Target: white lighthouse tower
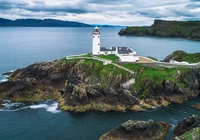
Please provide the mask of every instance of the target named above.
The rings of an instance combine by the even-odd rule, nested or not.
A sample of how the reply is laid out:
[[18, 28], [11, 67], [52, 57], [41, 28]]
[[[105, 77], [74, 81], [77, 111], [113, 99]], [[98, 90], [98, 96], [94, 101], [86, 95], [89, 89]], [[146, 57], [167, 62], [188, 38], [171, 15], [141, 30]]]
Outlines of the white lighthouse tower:
[[100, 51], [100, 32], [98, 27], [95, 27], [93, 33], [92, 31], [93, 36], [93, 40], [92, 53], [94, 55], [99, 55]]

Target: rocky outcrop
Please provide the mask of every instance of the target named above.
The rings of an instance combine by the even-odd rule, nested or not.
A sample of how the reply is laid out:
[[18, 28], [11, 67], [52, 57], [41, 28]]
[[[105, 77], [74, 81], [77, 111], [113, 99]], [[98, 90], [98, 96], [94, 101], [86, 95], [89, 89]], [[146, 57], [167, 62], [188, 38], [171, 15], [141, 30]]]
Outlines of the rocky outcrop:
[[180, 62], [185, 61], [191, 63], [196, 63], [200, 62], [200, 53], [196, 53], [192, 54], [187, 53], [181, 50], [178, 50], [174, 52], [166, 57], [163, 61], [164, 62], [170, 62], [170, 60], [174, 60]]
[[[190, 69], [186, 71], [180, 71], [173, 77], [179, 80], [175, 80], [170, 81], [163, 78], [162, 82], [158, 82], [153, 78], [146, 77], [141, 80], [141, 84], [139, 84], [137, 89], [132, 86], [128, 89], [122, 88], [121, 84], [133, 78], [133, 75], [119, 68], [112, 65], [103, 65], [103, 63], [96, 60], [87, 60], [83, 59], [69, 60], [63, 59], [49, 62], [36, 63], [25, 68], [14, 71], [9, 79], [9, 80], [0, 84], [0, 100], [6, 99], [14, 101], [40, 101], [46, 99], [53, 99], [59, 101], [60, 107], [64, 110], [76, 111], [81, 112], [92, 110], [110, 111], [111, 110], [119, 111], [132, 110], [138, 110], [149, 109], [158, 106], [166, 106], [170, 103], [181, 103], [191, 98], [198, 96], [200, 88], [200, 74], [199, 69]], [[151, 69], [151, 67], [145, 67], [141, 66], [137, 71], [138, 75], [145, 69]], [[136, 85], [137, 83], [137, 76], [136, 78]]]
[[125, 29], [121, 29], [119, 33], [117, 34], [121, 35], [144, 36], [151, 36], [170, 37], [174, 37], [185, 38], [196, 39], [200, 39], [200, 21], [169, 21], [159, 20], [155, 20], [153, 24], [149, 27], [126, 27]]
[[185, 118], [184, 120], [180, 121], [174, 129], [173, 133], [174, 137], [174, 140], [189, 140], [187, 139], [195, 140], [199, 140], [200, 136], [200, 117], [196, 116], [192, 116], [192, 117]]
[[199, 103], [197, 104], [192, 105], [192, 107], [200, 110], [200, 104]]
[[[108, 75], [98, 77], [98, 78], [94, 76], [93, 71], [89, 71], [88, 68], [93, 69], [94, 65], [100, 62], [96, 61], [86, 66], [78, 65], [84, 60], [70, 61], [69, 63], [65, 63], [62, 59], [58, 61], [43, 63], [45, 62], [34, 64], [22, 69], [16, 70], [11, 76], [7, 82], [0, 83], [0, 99], [7, 99], [15, 101], [38, 101], [49, 98], [54, 99], [59, 101], [61, 108], [65, 110], [78, 111], [85, 111], [93, 109], [96, 110], [108, 111], [109, 110], [116, 110], [120, 111], [129, 108], [138, 103], [138, 99], [134, 96], [132, 92], [124, 89], [120, 87], [120, 84], [128, 80], [132, 75], [128, 74], [122, 77], [121, 73], [113, 75], [112, 76], [112, 72]], [[107, 81], [112, 81], [111, 83], [107, 83]]]
[[170, 126], [167, 122], [157, 122], [157, 123], [151, 120], [147, 121], [136, 121], [130, 120], [120, 125], [116, 128], [101, 136], [99, 140], [164, 140], [169, 130]]
[[179, 51], [176, 51], [166, 57], [163, 61], [166, 62], [170, 62], [170, 60], [171, 60], [180, 61], [178, 62], [182, 61], [181, 58], [183, 55], [187, 54], [187, 53], [181, 50], [177, 50]]

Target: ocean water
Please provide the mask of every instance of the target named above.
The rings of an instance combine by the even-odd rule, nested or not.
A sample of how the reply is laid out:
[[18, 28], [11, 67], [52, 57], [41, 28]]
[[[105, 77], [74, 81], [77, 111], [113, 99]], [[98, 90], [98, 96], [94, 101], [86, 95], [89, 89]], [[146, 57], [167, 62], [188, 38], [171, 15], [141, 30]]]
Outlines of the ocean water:
[[[166, 108], [157, 108], [153, 110], [148, 110], [140, 112], [133, 112], [129, 111], [125, 112], [102, 112], [92, 111], [85, 113], [77, 113], [67, 112], [59, 110], [57, 102], [49, 100], [38, 103], [13, 103], [9, 101], [4, 101], [5, 108], [0, 110], [0, 140], [53, 140], [57, 139], [76, 140], [96, 140], [103, 134], [122, 123], [130, 119], [137, 120], [147, 120], [152, 119], [155, 121], [167, 121], [172, 125], [172, 129], [177, 123], [177, 122], [185, 117], [193, 115], [200, 115], [200, 111], [190, 107], [190, 105], [199, 102], [199, 99], [195, 99], [180, 105], [178, 104], [173, 104]], [[62, 58], [68, 55], [80, 54], [84, 53], [91, 52], [92, 38], [92, 32], [93, 28], [22, 28], [13, 28], [0, 28], [0, 81], [5, 81], [7, 77], [1, 75], [3, 73], [28, 66], [30, 64], [45, 61], [51, 61]], [[118, 36], [119, 28], [100, 28], [101, 34], [101, 46], [105, 47], [116, 46], [124, 46], [131, 47], [136, 50], [138, 55], [148, 56], [152, 56], [162, 60], [171, 53], [176, 50], [183, 50], [189, 53], [200, 52], [200, 41], [195, 41], [183, 39], [162, 38], [144, 37], [132, 37]], [[167, 138], [171, 140], [172, 132], [171, 130]]]

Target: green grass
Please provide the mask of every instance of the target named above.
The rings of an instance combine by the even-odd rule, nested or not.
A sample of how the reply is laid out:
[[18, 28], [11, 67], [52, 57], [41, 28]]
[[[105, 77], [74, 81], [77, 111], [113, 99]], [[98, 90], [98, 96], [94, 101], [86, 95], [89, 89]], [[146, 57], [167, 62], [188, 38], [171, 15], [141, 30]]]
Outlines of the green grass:
[[137, 72], [142, 68], [142, 65], [141, 64], [137, 64], [133, 63], [135, 64], [127, 63], [122, 63], [118, 64], [126, 68], [134, 71]]
[[[136, 82], [137, 83], [133, 84], [133, 88], [137, 91], [140, 91], [141, 87], [145, 89], [140, 96], [141, 98], [145, 98], [149, 95], [149, 91], [153, 88], [149, 86], [153, 86], [155, 87], [162, 84], [164, 80], [165, 81], [168, 81], [174, 83], [178, 83], [176, 84], [180, 87], [184, 87], [187, 83], [187, 79], [180, 79], [178, 78], [181, 73], [185, 73], [192, 70], [189, 68], [184, 68], [180, 67], [176, 68], [152, 67], [143, 66], [142, 64], [120, 63], [118, 64], [120, 65], [135, 72], [136, 72]], [[121, 79], [125, 82], [125, 80], [127, 80], [131, 78], [131, 74], [128, 72], [111, 64], [105, 65], [103, 65], [103, 62], [97, 60], [89, 59], [76, 59], [68, 60], [64, 59], [60, 60], [66, 64], [72, 62], [76, 62], [78, 67], [79, 65], [85, 71], [91, 73], [91, 75], [95, 78], [100, 78], [102, 83], [109, 85], [109, 83], [115, 79], [117, 77]], [[151, 85], [147, 84], [151, 82]], [[84, 61], [79, 61], [82, 60]]]
[[73, 58], [84, 57], [92, 57], [92, 54], [85, 54], [83, 55], [72, 56], [69, 58]]
[[113, 54], [108, 54], [110, 55], [100, 55], [97, 57], [101, 58], [114, 61], [118, 61], [119, 59], [119, 57]]
[[181, 60], [179, 61], [185, 61], [189, 63], [196, 63], [200, 62], [200, 53], [191, 54], [187, 53], [189, 54], [185, 54], [181, 56]]
[[[155, 68], [144, 66], [140, 64], [120, 64], [120, 65], [136, 72], [136, 82], [133, 86], [133, 88], [137, 91], [138, 91], [148, 82], [153, 83], [155, 87], [158, 85], [162, 84], [163, 80], [164, 81], [174, 82], [177, 83], [179, 87], [184, 87], [187, 82], [184, 78], [181, 82], [177, 77], [180, 75], [178, 74], [180, 73], [184, 73], [189, 71], [192, 69], [188, 68], [180, 68], [182, 67], [177, 68], [173, 68], [155, 67]], [[149, 85], [147, 84], [146, 90], [144, 92], [141, 96], [143, 98], [149, 94], [146, 93], [150, 92], [148, 90], [148, 88], [150, 89]], [[177, 72], [179, 71], [179, 73]]]
[[191, 132], [185, 132], [183, 135], [184, 138], [188, 140], [192, 140], [192, 136]]
[[78, 66], [82, 67], [84, 70], [90, 72], [94, 77], [103, 79], [103, 82], [107, 84], [112, 81], [112, 78], [116, 78], [116, 76], [121, 77], [123, 81], [127, 77], [131, 77], [130, 73], [126, 71], [111, 64], [105, 65], [103, 65], [103, 62], [96, 60], [91, 59], [87, 59], [83, 62], [78, 64]]
[[65, 64], [75, 62], [78, 60], [76, 59], [69, 59], [69, 60], [65, 58], [62, 58], [59, 64], [63, 64], [64, 63]]

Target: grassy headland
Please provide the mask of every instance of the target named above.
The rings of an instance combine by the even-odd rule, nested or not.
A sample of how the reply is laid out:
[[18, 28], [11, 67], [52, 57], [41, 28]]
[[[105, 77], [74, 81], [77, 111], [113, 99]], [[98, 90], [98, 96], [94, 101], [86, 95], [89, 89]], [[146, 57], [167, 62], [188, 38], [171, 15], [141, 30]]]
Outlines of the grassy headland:
[[125, 35], [142, 36], [153, 36], [170, 37], [174, 37], [187, 38], [196, 39], [200, 39], [200, 21], [171, 21], [155, 20], [153, 25], [149, 27], [127, 27], [124, 29], [120, 30], [119, 35]]

